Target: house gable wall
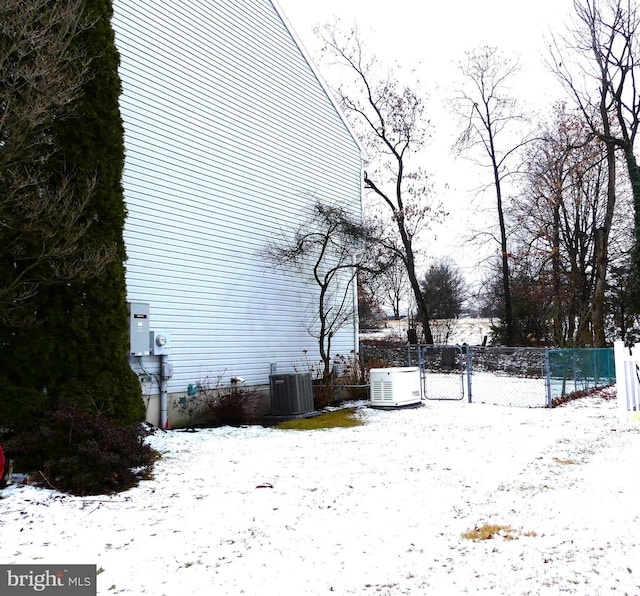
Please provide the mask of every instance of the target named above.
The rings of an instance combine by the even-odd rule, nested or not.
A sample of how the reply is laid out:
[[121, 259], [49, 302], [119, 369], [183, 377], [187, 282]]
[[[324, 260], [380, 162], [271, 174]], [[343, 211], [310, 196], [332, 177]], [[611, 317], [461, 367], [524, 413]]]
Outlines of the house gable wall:
[[[268, 241], [291, 234], [314, 199], [339, 202], [360, 216], [362, 152], [270, 0], [183, 0], [175, 3], [150, 0], [115, 0], [113, 24], [121, 57], [121, 109], [125, 127], [126, 164], [123, 182], [128, 211], [125, 235], [127, 251], [128, 300], [150, 303], [150, 328], [171, 333], [170, 359], [175, 369], [168, 392], [183, 393], [189, 384], [219, 377], [242, 376], [248, 384], [267, 384], [272, 362], [284, 373], [303, 366], [306, 353], [312, 361], [317, 353], [316, 341], [308, 332], [315, 289], [307, 278], [273, 269], [260, 254]], [[334, 341], [337, 354], [354, 350], [354, 326], [343, 329]], [[157, 366], [157, 356], [132, 362], [136, 368]], [[147, 392], [158, 392], [151, 380]]]

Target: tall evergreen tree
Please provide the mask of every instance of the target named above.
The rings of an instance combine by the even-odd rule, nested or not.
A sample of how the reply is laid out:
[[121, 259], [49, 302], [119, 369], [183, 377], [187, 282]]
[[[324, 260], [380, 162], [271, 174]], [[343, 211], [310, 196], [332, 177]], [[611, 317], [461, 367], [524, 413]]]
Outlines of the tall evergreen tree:
[[119, 110], [120, 83], [117, 71], [119, 60], [111, 25], [112, 7], [110, 0], [82, 0], [83, 21], [91, 24], [75, 36], [72, 43], [77, 44], [89, 61], [89, 76], [74, 107], [74, 117], [53, 121], [48, 131], [53, 143], [60, 148], [55, 153], [45, 156], [51, 185], [85, 183], [89, 179], [96, 180], [89, 203], [77, 225], [88, 226], [79, 243], [86, 246], [101, 244], [116, 254], [101, 275], [85, 280], [40, 288], [32, 303], [35, 323], [31, 328], [0, 326], [0, 428], [17, 429], [29, 424], [60, 399], [68, 399], [87, 411], [100, 412], [119, 422], [128, 423], [143, 419], [144, 412], [139, 383], [128, 362], [128, 317], [126, 307], [123, 228], [126, 214], [121, 179], [124, 162], [123, 128]]

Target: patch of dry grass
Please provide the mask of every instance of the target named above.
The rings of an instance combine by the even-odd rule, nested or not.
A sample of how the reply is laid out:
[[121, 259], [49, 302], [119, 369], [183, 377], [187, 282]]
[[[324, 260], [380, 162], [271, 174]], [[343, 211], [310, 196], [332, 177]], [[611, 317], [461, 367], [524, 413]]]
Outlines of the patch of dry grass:
[[462, 534], [463, 538], [477, 542], [484, 540], [489, 540], [495, 537], [501, 537], [505, 540], [515, 540], [521, 535], [529, 537], [534, 537], [538, 534], [532, 531], [521, 533], [512, 529], [509, 525], [493, 524], [484, 524]]
[[562, 465], [571, 465], [576, 464], [576, 461], [572, 459], [564, 459], [556, 457], [553, 458], [553, 459], [555, 463]]

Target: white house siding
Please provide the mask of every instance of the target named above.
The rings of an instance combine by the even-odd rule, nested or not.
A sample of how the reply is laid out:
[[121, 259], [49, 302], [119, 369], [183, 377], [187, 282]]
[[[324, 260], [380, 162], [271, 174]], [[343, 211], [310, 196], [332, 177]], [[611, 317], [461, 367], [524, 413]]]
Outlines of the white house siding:
[[[317, 353], [316, 340], [306, 331], [316, 289], [305, 279], [273, 269], [259, 254], [268, 241], [291, 232], [314, 197], [339, 202], [360, 216], [362, 152], [270, 0], [115, 0], [113, 24], [121, 57], [121, 109], [125, 127], [126, 163], [123, 181], [128, 211], [126, 228], [128, 300], [150, 303], [150, 328], [171, 333], [172, 346], [169, 358], [175, 368], [168, 393], [183, 394], [189, 384], [209, 378], [242, 376], [248, 385], [267, 384], [272, 363], [281, 372], [289, 372], [305, 360], [304, 349], [312, 361]], [[348, 353], [355, 348], [356, 322], [334, 338], [335, 353]], [[131, 364], [157, 371], [158, 357], [149, 357]], [[146, 385], [147, 393], [158, 394], [157, 384]]]

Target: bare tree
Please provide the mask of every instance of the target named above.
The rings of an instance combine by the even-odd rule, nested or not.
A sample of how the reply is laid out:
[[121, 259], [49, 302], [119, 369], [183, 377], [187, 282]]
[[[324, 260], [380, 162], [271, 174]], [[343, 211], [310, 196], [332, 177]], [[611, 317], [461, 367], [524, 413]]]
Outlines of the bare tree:
[[358, 317], [360, 330], [368, 330], [377, 329], [380, 325], [380, 321], [384, 318], [384, 313], [376, 296], [369, 283], [363, 275], [359, 275], [357, 280], [358, 284]]
[[86, 209], [96, 181], [90, 178], [79, 184], [68, 176], [57, 176], [59, 182], [54, 182], [49, 163], [58, 150], [57, 141], [50, 131], [52, 123], [75, 116], [71, 107], [80, 94], [82, 86], [88, 79], [88, 60], [72, 42], [88, 23], [83, 21], [81, 0], [47, 1], [0, 0], [0, 321], [13, 325], [26, 325], [33, 322], [35, 315], [26, 308], [31, 298], [44, 286], [84, 280], [101, 273], [114, 254], [113, 247], [99, 243], [79, 250], [78, 241], [93, 223]]
[[[551, 51], [552, 67], [576, 103], [593, 134], [604, 143], [607, 151], [608, 177], [608, 195], [605, 221], [598, 231], [596, 266], [597, 270], [595, 304], [595, 315], [599, 321], [604, 321], [604, 305], [608, 264], [608, 246], [616, 200], [616, 162], [615, 153], [618, 149], [623, 152], [632, 189], [635, 211], [635, 246], [633, 252], [633, 270], [635, 279], [640, 281], [640, 169], [634, 154], [634, 145], [640, 123], [640, 91], [637, 78], [640, 61], [640, 15], [635, 0], [574, 0], [576, 27], [564, 39], [554, 39]], [[596, 339], [598, 345], [605, 345], [603, 330]], [[604, 330], [604, 323], [597, 325]]]
[[504, 312], [505, 340], [508, 345], [513, 341], [513, 319], [509, 265], [508, 231], [505, 216], [504, 180], [514, 172], [509, 162], [526, 141], [507, 139], [506, 144], [500, 145], [500, 139], [509, 134], [514, 126], [525, 119], [518, 111], [515, 99], [509, 94], [508, 83], [519, 69], [519, 63], [503, 57], [496, 48], [483, 47], [467, 54], [466, 62], [459, 66], [469, 88], [461, 90], [453, 103], [457, 112], [464, 120], [464, 129], [457, 142], [457, 148], [478, 164], [489, 168], [495, 193], [499, 235], [496, 239], [499, 244], [502, 275], [502, 285]]
[[597, 327], [603, 323], [602, 318], [594, 315], [594, 299], [596, 272], [595, 264], [597, 241], [597, 230], [601, 228], [606, 215], [607, 183], [606, 153], [604, 144], [590, 136], [588, 127], [580, 116], [569, 112], [564, 104], [558, 104], [553, 111], [552, 119], [542, 127], [543, 134], [530, 145], [525, 157], [529, 169], [523, 174], [523, 192], [514, 200], [512, 213], [518, 224], [514, 234], [516, 258], [526, 260], [529, 272], [538, 288], [537, 296], [548, 305], [550, 334], [556, 346], [594, 345], [594, 338], [605, 331]]
[[390, 263], [381, 270], [380, 274], [376, 276], [372, 283], [376, 295], [386, 304], [391, 307], [395, 319], [398, 320], [401, 316], [401, 307], [409, 292], [410, 288], [408, 281], [407, 271], [403, 261], [392, 255]]
[[382, 74], [375, 55], [367, 55], [364, 43], [356, 27], [343, 34], [335, 25], [327, 25], [318, 31], [325, 44], [325, 50], [340, 65], [346, 68], [345, 82], [335, 90], [336, 96], [373, 157], [373, 165], [364, 173], [365, 186], [375, 205], [379, 205], [381, 215], [377, 217], [378, 229], [375, 235], [383, 250], [392, 252], [401, 260], [407, 272], [408, 282], [414, 296], [426, 343], [433, 343], [428, 314], [416, 270], [416, 241], [419, 234], [427, 229], [430, 220], [441, 215], [439, 207], [431, 203], [429, 177], [416, 163], [416, 154], [424, 147], [429, 135], [430, 124], [426, 118], [423, 100], [417, 88], [401, 85], [397, 70]]
[[313, 313], [308, 323], [308, 333], [317, 339], [320, 357], [323, 364], [323, 400], [329, 403], [332, 378], [332, 343], [336, 333], [355, 317], [353, 298], [358, 271], [363, 267], [357, 259], [362, 256], [367, 236], [364, 227], [350, 216], [342, 207], [326, 205], [318, 201], [313, 204], [311, 214], [298, 228], [292, 237], [269, 243], [264, 252], [266, 258], [275, 266], [296, 271], [305, 275], [310, 275], [319, 292], [314, 299]]

